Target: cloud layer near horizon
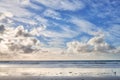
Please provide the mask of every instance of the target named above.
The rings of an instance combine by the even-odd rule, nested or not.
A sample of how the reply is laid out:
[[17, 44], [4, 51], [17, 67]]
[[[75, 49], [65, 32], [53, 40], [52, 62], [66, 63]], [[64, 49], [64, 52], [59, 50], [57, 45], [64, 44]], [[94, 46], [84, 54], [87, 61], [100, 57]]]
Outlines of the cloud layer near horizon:
[[[0, 43], [1, 47], [0, 52], [8, 52], [6, 53], [11, 52], [16, 52], [21, 53], [19, 52], [26, 53], [30, 53], [34, 52], [39, 51], [41, 47], [40, 44], [41, 44], [39, 40], [34, 37], [38, 34], [35, 32], [37, 32], [35, 28], [30, 31], [26, 30], [25, 30], [23, 26], [18, 26], [17, 28], [11, 27], [7, 27], [3, 25], [0, 25]], [[99, 34], [94, 36], [86, 42], [82, 42], [76, 41], [68, 42], [67, 44], [67, 53], [76, 53], [80, 54], [87, 53], [120, 53], [120, 49], [118, 48], [116, 48], [112, 46], [106, 42], [105, 43], [104, 36], [103, 34]], [[40, 29], [38, 32], [40, 32], [41, 28]], [[64, 51], [65, 53], [66, 51], [66, 50]]]
[[[116, 48], [112, 46], [106, 42], [105, 42], [103, 34], [101, 35], [96, 35], [94, 36], [86, 42], [75, 41], [69, 42], [67, 44], [67, 49], [61, 48], [62, 49], [52, 48], [45, 48], [41, 47], [42, 43], [37, 39], [34, 37], [36, 36], [35, 29], [33, 29], [30, 31], [27, 30], [22, 26], [15, 27], [17, 28], [1, 25], [0, 26], [0, 58], [1, 58], [0, 60], [32, 60], [52, 60], [50, 59], [59, 60], [76, 60], [82, 59], [80, 60], [102, 59], [119, 59], [118, 54], [119, 52], [120, 54], [120, 48]], [[98, 53], [100, 54], [95, 54]], [[41, 31], [41, 28], [40, 29]]]
[[67, 45], [67, 49], [68, 53], [76, 53], [78, 54], [83, 53], [81, 54], [88, 53], [114, 53], [112, 54], [116, 53], [120, 53], [120, 49], [118, 48], [116, 48], [112, 46], [106, 42], [105, 43], [104, 36], [100, 34], [100, 35], [95, 36], [90, 39], [86, 42], [82, 42], [76, 41], [68, 42]]
[[16, 28], [11, 27], [7, 27], [3, 25], [0, 25], [0, 48], [1, 46], [0, 51], [1, 52], [3, 53], [16, 52], [31, 53], [37, 49], [40, 45], [40, 44], [39, 40], [36, 39], [33, 34], [32, 34], [26, 30], [25, 30], [23, 26], [19, 26]]

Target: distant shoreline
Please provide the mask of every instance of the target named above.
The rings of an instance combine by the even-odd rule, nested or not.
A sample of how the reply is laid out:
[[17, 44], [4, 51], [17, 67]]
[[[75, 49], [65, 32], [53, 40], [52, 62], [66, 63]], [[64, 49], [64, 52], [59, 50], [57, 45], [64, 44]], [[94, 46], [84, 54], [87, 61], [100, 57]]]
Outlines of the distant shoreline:
[[85, 62], [120, 62], [120, 60], [0, 60], [0, 63], [6, 62], [4, 63], [15, 62], [15, 63], [20, 62], [20, 63], [23, 62], [29, 63], [40, 62], [80, 62], [78, 61]]
[[0, 61], [0, 67], [29, 67], [27, 68], [31, 67], [35, 68], [37, 67], [40, 68], [40, 67], [44, 68], [42, 67], [47, 68], [61, 68], [59, 67], [67, 68], [71, 68], [69, 67], [74, 68], [72, 67], [77, 68], [75, 67], [80, 68], [113, 68], [114, 65], [114, 68], [120, 68], [120, 60], [51, 60], [49, 61], [50, 60], [46, 61], [48, 60], [44, 61], [37, 60], [39, 61], [35, 60], [37, 61], [31, 61], [33, 60], [25, 61], [21, 60], [19, 61]]
[[68, 60], [70, 59], [66, 60], [33, 60], [35, 59], [31, 60], [27, 59], [29, 60], [20, 59], [22, 60], [17, 59], [13, 60], [9, 60], [5, 59], [6, 60], [0, 60], [0, 62], [8, 62], [17, 61], [15, 62], [19, 61], [17, 62], [22, 61], [27, 61], [25, 62], [32, 61], [69, 61], [67, 62], [74, 61], [120, 61], [120, 60], [113, 60], [115, 59], [111, 60]]

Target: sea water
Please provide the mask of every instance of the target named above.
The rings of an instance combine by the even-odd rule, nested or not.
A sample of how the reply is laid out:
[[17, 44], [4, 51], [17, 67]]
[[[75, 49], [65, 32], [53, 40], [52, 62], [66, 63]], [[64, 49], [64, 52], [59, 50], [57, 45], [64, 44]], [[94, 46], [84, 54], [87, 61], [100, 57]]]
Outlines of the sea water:
[[29, 75], [36, 76], [120, 76], [120, 60], [65, 60], [67, 61], [59, 60], [60, 61], [56, 60], [52, 61], [53, 60], [47, 61], [25, 61], [21, 60], [23, 61], [0, 61], [0, 75], [10, 75], [14, 76], [17, 75], [22, 76], [20, 75], [24, 76], [28, 75], [31, 76]]
[[47, 68], [114, 68], [112, 67], [116, 68], [120, 68], [120, 60], [65, 60], [67, 61], [63, 60], [65, 61], [61, 60], [62, 61], [58, 60], [60, 61], [55, 60], [57, 61], [53, 60], [55, 61], [49, 60], [51, 61], [0, 61], [0, 67], [29, 67], [27, 68], [31, 67], [35, 67], [42, 68], [42, 67]]

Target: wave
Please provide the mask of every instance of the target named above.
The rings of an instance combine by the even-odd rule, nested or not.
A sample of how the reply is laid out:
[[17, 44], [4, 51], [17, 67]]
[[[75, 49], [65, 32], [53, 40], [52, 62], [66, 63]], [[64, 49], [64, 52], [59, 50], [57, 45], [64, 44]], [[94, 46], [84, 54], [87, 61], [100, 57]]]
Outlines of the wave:
[[10, 67], [36, 67], [41, 68], [39, 67], [50, 68], [61, 68], [59, 67], [64, 68], [72, 67], [79, 68], [99, 68], [103, 67], [106, 68], [104, 67], [108, 68], [115, 67], [116, 68], [120, 68], [120, 60], [71, 60], [67, 61], [63, 60], [65, 61], [0, 61], [0, 68], [1, 66], [4, 67], [2, 66], [7, 67], [5, 66]]

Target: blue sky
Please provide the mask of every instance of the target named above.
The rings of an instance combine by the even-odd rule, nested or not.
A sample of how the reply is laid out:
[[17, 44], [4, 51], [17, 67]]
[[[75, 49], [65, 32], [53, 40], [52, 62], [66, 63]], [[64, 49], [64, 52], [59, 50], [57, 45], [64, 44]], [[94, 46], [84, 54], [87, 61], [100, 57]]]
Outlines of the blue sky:
[[[67, 40], [74, 40], [78, 39], [78, 40], [80, 39], [81, 41], [81, 37], [86, 37], [88, 38], [93, 35], [91, 34], [90, 34], [83, 30], [81, 30], [81, 28], [78, 29], [79, 26], [83, 26], [81, 25], [77, 25], [76, 23], [74, 24], [71, 20], [71, 19], [73, 20], [77, 18], [79, 20], [84, 20], [84, 22], [86, 21], [90, 23], [91, 24], [89, 24], [85, 26], [86, 28], [90, 26], [92, 27], [90, 28], [94, 27], [95, 30], [98, 30], [95, 28], [99, 28], [98, 29], [103, 31], [103, 32], [107, 32], [110, 33], [110, 36], [106, 35], [106, 33], [105, 34], [106, 38], [106, 42], [107, 41], [111, 44], [116, 46], [117, 45], [118, 47], [119, 41], [119, 33], [120, 25], [119, 27], [120, 22], [119, 17], [120, 17], [119, 10], [120, 6], [119, 8], [120, 1], [118, 0], [108, 0], [104, 1], [100, 0], [92, 0], [94, 1], [88, 0], [73, 0], [75, 1], [69, 0], [68, 3], [69, 1], [72, 5], [70, 6], [76, 5], [73, 9], [69, 8], [67, 9], [63, 9], [67, 7], [65, 7], [62, 9], [55, 9], [53, 8], [59, 15], [55, 17], [61, 18], [60, 20], [52, 19], [53, 17], [51, 19], [51, 16], [45, 16], [49, 21], [50, 19], [50, 22], [58, 24], [56, 27], [53, 25], [48, 25], [48, 27], [53, 28], [52, 30], [57, 32], [60, 31], [61, 28], [65, 28], [67, 25], [67, 29], [68, 27], [69, 29], [74, 31], [77, 32], [76, 34], [71, 37], [67, 37]], [[115, 28], [117, 27], [118, 30], [112, 31], [115, 33], [111, 33], [111, 28]], [[48, 5], [46, 9], [48, 9], [49, 6]], [[64, 4], [67, 5], [67, 2]], [[116, 24], [117, 26], [115, 27]], [[112, 40], [111, 38], [112, 35]], [[57, 7], [56, 5], [55, 7]], [[93, 26], [91, 26], [92, 24]], [[46, 4], [47, 6], [47, 3]]]
[[[49, 0], [48, 1], [42, 0], [29, 0], [29, 3], [26, 1], [25, 5], [27, 6], [24, 7], [30, 15], [27, 15], [27, 18], [32, 20], [35, 24], [24, 23], [24, 20], [23, 22], [18, 20], [18, 25], [24, 24], [25, 26], [29, 25], [29, 27], [34, 27], [32, 26], [38, 27], [41, 25], [47, 26], [46, 27], [45, 33], [44, 31], [39, 38], [42, 42], [51, 46], [64, 47], [66, 42], [76, 40], [81, 40], [82, 42], [82, 38], [84, 38], [88, 39], [93, 36], [94, 36], [93, 33], [95, 33], [97, 31], [102, 31], [105, 36], [105, 40], [112, 45], [116, 46], [120, 46], [120, 42], [119, 44], [120, 38], [119, 37], [120, 31], [119, 33], [120, 27], [120, 12], [119, 10], [120, 6], [120, 1], [118, 0], [104, 0], [106, 1], [100, 0], [55, 0], [57, 1]], [[26, 19], [26, 16], [22, 15], [24, 16], [22, 17]], [[20, 14], [24, 14], [26, 12], [24, 12]], [[82, 19], [82, 23], [80, 23], [81, 21]], [[43, 18], [40, 20], [38, 19]], [[84, 28], [81, 27], [83, 26]], [[55, 43], [52, 42], [57, 42]], [[18, 15], [17, 17], [19, 17]], [[50, 36], [49, 34], [50, 32]], [[32, 6], [33, 5], [35, 6]]]
[[[111, 52], [119, 53], [120, 51], [120, 9], [120, 0], [11, 0], [13, 1], [7, 0], [0, 0], [0, 24], [3, 25], [8, 26], [5, 28], [7, 32], [5, 32], [3, 27], [0, 28], [3, 33], [1, 33], [1, 39], [8, 41], [11, 41], [15, 43], [15, 46], [17, 41], [15, 41], [16, 37], [13, 37], [13, 31], [16, 35], [18, 30], [23, 30], [24, 34], [28, 33], [33, 36], [29, 37], [24, 36], [24, 40], [30, 39], [31, 41], [31, 37], [36, 39], [40, 42], [42, 47], [57, 48], [64, 48], [73, 49], [79, 52], [85, 52], [82, 50], [84, 47], [85, 51], [90, 52], [93, 48], [93, 52], [96, 51], [102, 51], [106, 53]], [[10, 34], [11, 34], [11, 38], [8, 38], [10, 35], [6, 37], [6, 36], [3, 35], [8, 35], [7, 30], [9, 30]], [[1, 44], [6, 46], [6, 42], [1, 42], [0, 44]], [[114, 49], [113, 48], [118, 50], [114, 51], [110, 51]], [[19, 36], [18, 41], [20, 41], [20, 37]], [[11, 42], [8, 43], [12, 46], [14, 46], [10, 44]], [[28, 47], [27, 43], [24, 47], [27, 45], [27, 47]], [[19, 27], [22, 26], [24, 27]]]

